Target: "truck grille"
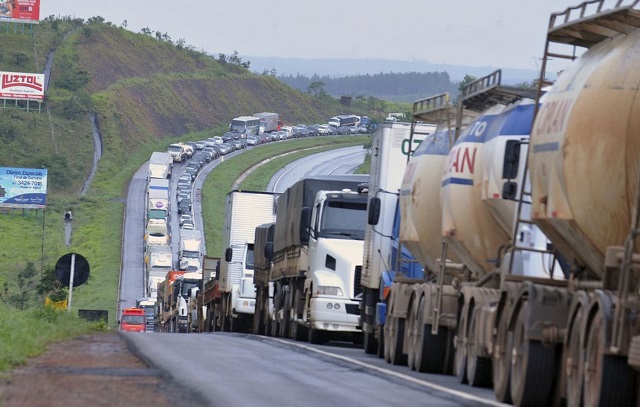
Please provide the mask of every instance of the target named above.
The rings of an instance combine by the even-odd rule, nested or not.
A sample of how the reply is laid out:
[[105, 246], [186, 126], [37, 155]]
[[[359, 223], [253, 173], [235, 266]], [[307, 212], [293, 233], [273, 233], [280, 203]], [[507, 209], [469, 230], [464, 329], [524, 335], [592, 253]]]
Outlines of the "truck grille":
[[354, 298], [362, 293], [361, 279], [362, 267], [363, 266], [357, 266], [355, 267], [354, 280], [353, 294], [352, 298]]

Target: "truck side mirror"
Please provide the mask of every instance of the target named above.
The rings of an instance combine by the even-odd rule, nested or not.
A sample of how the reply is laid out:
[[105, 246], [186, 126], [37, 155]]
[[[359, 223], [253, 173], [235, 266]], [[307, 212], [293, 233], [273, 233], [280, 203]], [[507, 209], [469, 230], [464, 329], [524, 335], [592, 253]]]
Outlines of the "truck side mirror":
[[301, 245], [307, 245], [309, 241], [309, 232], [311, 217], [311, 207], [303, 207], [302, 210], [300, 220], [300, 228], [299, 232]]
[[381, 202], [380, 198], [374, 197], [369, 201], [368, 214], [368, 225], [377, 225], [379, 221], [380, 214]]
[[225, 251], [225, 261], [230, 262], [232, 261], [233, 255], [233, 251], [231, 247], [228, 247]]
[[269, 260], [269, 261], [273, 260], [273, 243], [271, 242], [266, 242], [265, 245], [264, 250], [265, 258]]

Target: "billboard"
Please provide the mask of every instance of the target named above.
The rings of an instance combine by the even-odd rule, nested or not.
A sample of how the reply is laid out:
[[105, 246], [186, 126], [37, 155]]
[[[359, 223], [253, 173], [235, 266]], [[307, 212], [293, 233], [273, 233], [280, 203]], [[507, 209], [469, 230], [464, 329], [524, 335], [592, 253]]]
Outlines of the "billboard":
[[0, 167], [0, 207], [19, 208], [44, 208], [46, 204], [47, 176], [47, 169], [36, 169], [16, 168]]
[[44, 74], [6, 72], [0, 71], [0, 99], [7, 99], [30, 100], [42, 101], [44, 98]]
[[4, 1], [0, 1], [0, 22], [10, 21], [13, 22], [17, 22], [38, 23], [40, 10], [40, 0], [6, 0]]

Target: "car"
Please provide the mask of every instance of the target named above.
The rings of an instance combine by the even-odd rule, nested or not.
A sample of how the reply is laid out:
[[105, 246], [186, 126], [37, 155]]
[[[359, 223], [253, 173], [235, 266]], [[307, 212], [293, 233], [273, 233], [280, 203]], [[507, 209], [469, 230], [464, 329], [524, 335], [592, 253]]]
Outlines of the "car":
[[187, 222], [193, 224], [193, 219], [191, 215], [189, 214], [181, 214], [179, 222], [180, 226], [183, 226], [185, 222]]
[[219, 146], [221, 150], [221, 154], [224, 155], [231, 153], [233, 151], [230, 145], [226, 143], [224, 143]]
[[214, 136], [216, 137], [213, 137], [215, 144], [215, 145], [219, 145], [223, 143], [224, 142], [223, 138], [219, 136]]
[[321, 135], [326, 135], [330, 134], [331, 130], [329, 125], [327, 124], [319, 124], [321, 125], [317, 125], [317, 130], [320, 136]]
[[203, 140], [201, 141], [199, 141], [195, 142], [195, 146], [197, 150], [202, 150], [205, 146], [205, 141]]
[[177, 184], [180, 185], [181, 183], [185, 183], [189, 185], [190, 187], [192, 179], [192, 178], [190, 175], [184, 174], [186, 175], [181, 175], [179, 179], [178, 180]]
[[195, 228], [194, 223], [190, 221], [186, 221], [182, 224], [181, 229], [186, 230], [194, 230]]
[[182, 198], [178, 204], [178, 213], [181, 214], [186, 213], [190, 213], [192, 208], [192, 202], [190, 198]]
[[292, 136], [297, 138], [298, 137], [303, 137], [303, 132], [306, 126], [293, 126], [292, 129]]
[[199, 168], [202, 168], [207, 161], [206, 155], [203, 151], [198, 151], [191, 160], [191, 162], [197, 164]]
[[185, 169], [185, 175], [189, 175], [191, 178], [191, 182], [193, 182], [197, 176], [198, 170], [192, 167], [189, 167]]
[[306, 127], [306, 129], [308, 132], [308, 136], [315, 136], [319, 135], [319, 126], [317, 125], [310, 125]]
[[188, 145], [192, 148], [193, 153], [195, 154], [195, 151], [197, 151], [197, 143], [192, 141], [185, 143]]
[[217, 145], [212, 147], [205, 147], [207, 148], [203, 149], [203, 153], [208, 154], [210, 158], [209, 159], [208, 161], [219, 157], [220, 153], [219, 152], [219, 148]]
[[235, 150], [241, 150], [243, 148], [243, 144], [239, 141], [241, 140], [234, 140], [233, 143]]
[[178, 204], [184, 199], [186, 198], [191, 199], [191, 190], [181, 190], [183, 191], [179, 191], [177, 195], [177, 200]]
[[248, 147], [249, 146], [254, 146], [259, 144], [259, 141], [257, 137], [253, 136], [250, 136], [246, 139]]
[[236, 134], [235, 133], [227, 132], [228, 133], [224, 133], [222, 137], [223, 143], [227, 143], [233, 140], [234, 140]]
[[205, 141], [205, 147], [208, 147], [213, 146], [217, 144], [215, 140], [215, 138], [211, 137], [213, 138], [207, 138]]
[[177, 185], [177, 194], [178, 196], [181, 192], [190, 191], [191, 191], [191, 183], [189, 182], [187, 183], [181, 183]]
[[206, 162], [210, 162], [213, 158], [213, 154], [211, 150], [207, 151], [203, 151], [203, 156]]
[[200, 170], [201, 166], [199, 162], [192, 159], [185, 167], [185, 171], [189, 171], [189, 172], [193, 171], [197, 172]]

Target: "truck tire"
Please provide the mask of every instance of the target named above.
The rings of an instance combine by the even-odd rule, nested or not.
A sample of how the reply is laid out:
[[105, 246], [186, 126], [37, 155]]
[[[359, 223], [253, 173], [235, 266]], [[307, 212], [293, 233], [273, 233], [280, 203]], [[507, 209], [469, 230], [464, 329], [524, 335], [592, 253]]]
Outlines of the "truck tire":
[[462, 312], [460, 315], [457, 330], [454, 341], [455, 343], [455, 374], [460, 383], [467, 383], [467, 377], [466, 373], [467, 369], [467, 356], [466, 337], [468, 321], [468, 309], [467, 305], [463, 305]]
[[327, 340], [325, 331], [317, 330], [313, 328], [308, 328], [308, 342], [312, 344], [322, 344], [326, 343]]
[[254, 314], [253, 321], [252, 333], [256, 335], [264, 335], [265, 333], [264, 328], [264, 324], [263, 289], [259, 288], [256, 291], [256, 298], [255, 303], [256, 305]]
[[392, 317], [386, 322], [389, 326], [390, 335], [389, 338], [389, 353], [390, 363], [394, 365], [407, 365], [407, 354], [403, 353], [403, 347], [405, 331], [405, 319], [396, 317]]
[[[554, 377], [555, 347], [543, 345], [540, 341], [529, 339], [526, 333], [526, 321], [528, 313], [527, 301], [523, 301], [514, 328], [512, 351], [511, 386], [511, 394], [514, 405], [519, 406], [531, 405], [529, 406], [547, 405], [550, 399], [553, 388]], [[608, 405], [620, 405], [618, 404], [604, 404]]]
[[508, 308], [505, 307], [500, 315], [497, 329], [496, 342], [492, 354], [492, 375], [494, 394], [497, 400], [504, 403], [511, 403], [510, 373], [511, 363], [511, 351], [512, 347], [511, 340], [511, 334], [508, 329], [509, 317]]
[[479, 314], [478, 310], [473, 310], [471, 318], [469, 332], [467, 338], [467, 377], [469, 385], [476, 387], [491, 387], [492, 383], [491, 368], [491, 359], [484, 357], [478, 355], [477, 341], [477, 329]]
[[377, 332], [377, 339], [378, 337], [377, 344], [377, 355], [380, 359], [384, 358], [384, 348], [385, 344], [384, 335], [384, 326], [379, 326], [375, 328]]
[[627, 362], [627, 357], [605, 355], [607, 334], [602, 310], [598, 310], [590, 324], [585, 351], [585, 363], [586, 369], [584, 373], [584, 406], [627, 406], [636, 405], [636, 398], [637, 388], [635, 371]]

